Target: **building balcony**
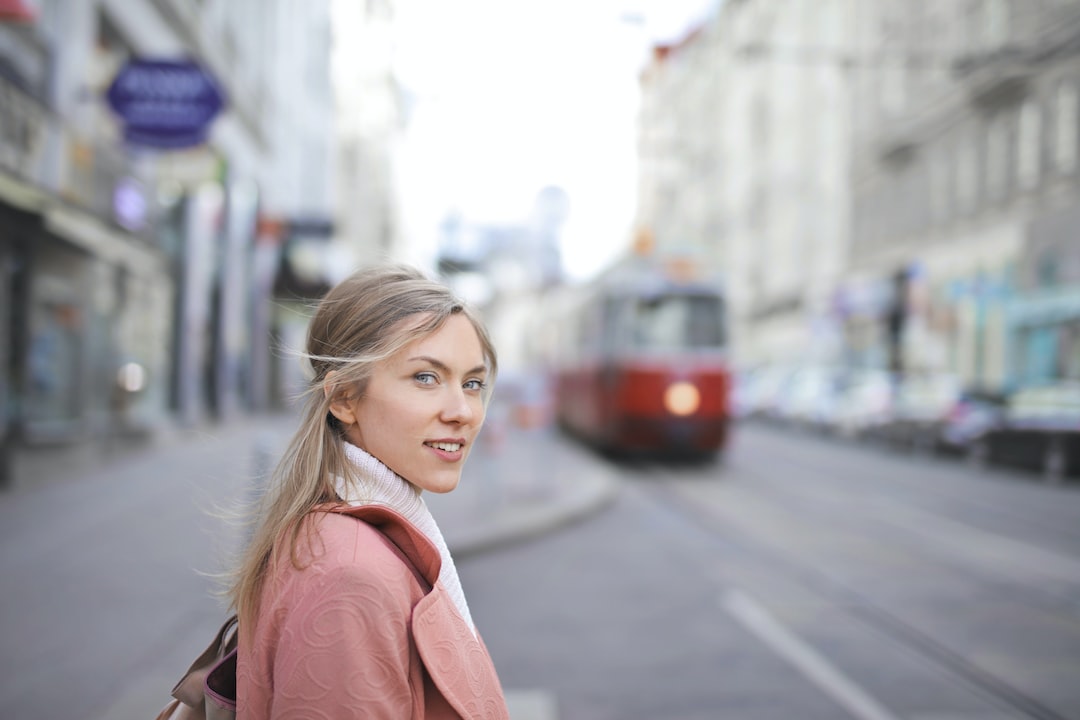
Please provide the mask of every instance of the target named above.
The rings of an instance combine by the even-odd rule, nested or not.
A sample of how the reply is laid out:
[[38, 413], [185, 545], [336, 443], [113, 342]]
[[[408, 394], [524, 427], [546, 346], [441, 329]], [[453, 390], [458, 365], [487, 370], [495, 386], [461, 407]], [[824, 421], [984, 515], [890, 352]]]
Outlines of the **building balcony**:
[[1004, 106], [1017, 104], [1026, 96], [1032, 79], [1036, 73], [1032, 51], [1018, 46], [1005, 46], [989, 52], [968, 55], [958, 59], [954, 66], [954, 73], [972, 105], [978, 109], [987, 111]]

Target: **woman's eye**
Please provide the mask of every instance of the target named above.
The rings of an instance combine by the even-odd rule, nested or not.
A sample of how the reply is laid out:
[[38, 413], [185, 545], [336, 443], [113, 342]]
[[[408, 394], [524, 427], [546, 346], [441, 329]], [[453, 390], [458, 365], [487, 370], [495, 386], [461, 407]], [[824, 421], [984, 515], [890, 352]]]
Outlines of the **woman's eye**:
[[469, 380], [464, 385], [466, 389], [479, 391], [484, 389], [486, 385], [483, 381], [479, 380]]
[[429, 385], [434, 384], [438, 381], [434, 373], [427, 372], [423, 372], [415, 375], [415, 379], [420, 383]]

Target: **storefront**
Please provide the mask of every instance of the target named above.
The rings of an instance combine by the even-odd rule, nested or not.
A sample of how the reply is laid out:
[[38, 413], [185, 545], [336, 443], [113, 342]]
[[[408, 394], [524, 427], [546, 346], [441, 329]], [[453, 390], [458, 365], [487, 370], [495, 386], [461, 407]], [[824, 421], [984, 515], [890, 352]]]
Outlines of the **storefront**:
[[147, 431], [165, 418], [169, 344], [168, 335], [172, 286], [167, 267], [160, 253], [83, 211], [52, 200], [21, 243], [16, 243], [12, 291], [19, 299], [12, 304], [9, 403], [21, 440], [28, 445], [52, 444]]
[[[47, 197], [31, 180], [41, 161], [47, 116], [46, 105], [52, 58], [47, 46], [35, 32], [28, 32], [12, 23], [0, 23], [0, 143], [0, 486], [10, 482], [14, 450], [19, 434], [19, 420], [23, 405], [21, 394], [25, 365], [22, 350], [27, 337], [27, 318], [24, 309], [28, 301], [31, 254], [35, 239], [41, 234], [40, 214]], [[34, 16], [29, 13], [21, 20], [30, 20]]]
[[842, 283], [834, 294], [831, 312], [842, 334], [842, 350], [839, 361], [842, 366], [855, 369], [877, 369], [887, 367], [889, 354], [887, 323], [887, 314], [892, 302], [892, 288], [887, 278], [865, 275], [852, 275]]
[[966, 385], [995, 390], [1006, 389], [1009, 384], [1008, 359], [1011, 348], [1007, 314], [1015, 293], [1017, 264], [1025, 244], [1026, 231], [1024, 221], [1012, 218], [950, 237], [930, 248], [918, 258], [909, 259], [905, 289], [905, 316], [903, 336], [905, 361], [911, 370], [943, 371], [956, 376]]
[[1009, 321], [1011, 334], [1015, 340], [1011, 363], [1013, 381], [1016, 386], [1038, 385], [1063, 380], [1080, 381], [1080, 287], [1073, 286], [1030, 292], [1016, 298], [1010, 305]]
[[29, 442], [46, 443], [78, 439], [87, 429], [84, 423], [91, 379], [90, 322], [84, 301], [90, 285], [91, 257], [43, 232], [37, 239], [29, 259], [30, 277], [25, 309], [26, 332], [21, 346], [23, 371], [21, 379], [20, 418], [23, 437]]
[[33, 211], [41, 198], [28, 187], [15, 182], [6, 175], [0, 174], [0, 488], [11, 481], [14, 449], [18, 440], [22, 378], [24, 374], [24, 356], [19, 349], [24, 347], [27, 330], [27, 315], [22, 309], [28, 306], [30, 254], [34, 239], [41, 234], [40, 217]]
[[1044, 384], [1063, 380], [1080, 381], [1080, 247], [1076, 240], [1076, 228], [1080, 226], [1080, 204], [1074, 203], [1043, 213], [1031, 223], [1029, 249], [1018, 269], [1019, 279], [1023, 290], [1010, 305], [1009, 324], [1014, 345], [1010, 359], [1010, 368], [1015, 386]]

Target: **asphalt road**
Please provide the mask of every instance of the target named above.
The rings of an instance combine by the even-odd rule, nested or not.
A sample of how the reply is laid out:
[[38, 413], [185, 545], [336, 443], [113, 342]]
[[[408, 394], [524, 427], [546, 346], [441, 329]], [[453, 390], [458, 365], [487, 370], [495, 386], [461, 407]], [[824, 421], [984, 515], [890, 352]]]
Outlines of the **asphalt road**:
[[0, 496], [0, 576], [4, 579], [0, 616], [0, 716], [24, 720], [152, 718], [165, 703], [179, 675], [205, 647], [225, 617], [224, 605], [213, 596], [222, 586], [215, 578], [225, 567], [224, 559], [237, 545], [243, 527], [226, 518], [238, 517], [254, 477], [253, 449], [266, 425], [254, 421], [223, 431], [185, 431], [176, 441], [138, 450], [112, 463], [96, 460], [85, 467], [54, 467], [53, 476], [29, 479], [25, 486]]
[[997, 720], [1007, 718], [1080, 719], [1080, 485], [1049, 486], [1028, 475], [1001, 471], [979, 472], [955, 462], [912, 456], [765, 427], [739, 427], [732, 450], [720, 464], [679, 466], [653, 462], [621, 465], [622, 491], [613, 507], [582, 523], [524, 544], [466, 559], [459, 567], [473, 612], [507, 686], [542, 689], [559, 720], [737, 718], [741, 720]]
[[[1029, 476], [999, 471], [981, 475], [958, 463], [921, 459], [766, 428], [739, 428], [732, 451], [721, 464], [677, 466], [655, 463], [582, 462], [581, 452], [542, 432], [498, 459], [499, 472], [486, 479], [483, 461], [472, 468], [476, 491], [527, 467], [536, 483], [498, 489], [504, 495], [540, 493], [544, 471], [562, 467], [565, 482], [578, 473], [615, 474], [620, 493], [608, 508], [555, 531], [463, 556], [458, 562], [471, 607], [513, 703], [516, 720], [736, 718], [740, 720], [997, 720], [1001, 718], [1080, 718], [1080, 485], [1048, 486]], [[31, 720], [152, 718], [179, 674], [221, 621], [224, 608], [213, 599], [214, 575], [243, 534], [214, 516], [251, 496], [261, 446], [287, 429], [278, 421], [246, 421], [221, 432], [152, 447], [112, 464], [76, 468], [0, 496], [0, 577], [5, 578], [0, 627], [0, 716]]]

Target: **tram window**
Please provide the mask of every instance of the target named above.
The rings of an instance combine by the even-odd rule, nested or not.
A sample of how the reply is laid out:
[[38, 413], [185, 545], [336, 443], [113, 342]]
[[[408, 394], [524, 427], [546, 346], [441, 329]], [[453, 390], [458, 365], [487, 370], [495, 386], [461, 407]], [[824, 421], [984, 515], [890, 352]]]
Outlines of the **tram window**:
[[620, 344], [620, 339], [624, 331], [622, 327], [624, 320], [624, 303], [618, 298], [607, 298], [603, 304], [603, 335], [601, 339], [600, 351], [605, 356], [609, 356]]
[[660, 351], [694, 349], [721, 348], [724, 343], [721, 299], [713, 296], [674, 295], [646, 299], [638, 303], [636, 308], [633, 337], [633, 346], [638, 349]]
[[689, 347], [720, 347], [724, 345], [724, 325], [722, 307], [722, 301], [716, 297], [702, 296], [689, 298], [690, 301], [687, 320], [688, 342]]
[[579, 358], [588, 357], [596, 353], [600, 342], [600, 333], [601, 327], [595, 312], [590, 308], [584, 308], [581, 315], [577, 319], [578, 324], [577, 333], [577, 349]]

